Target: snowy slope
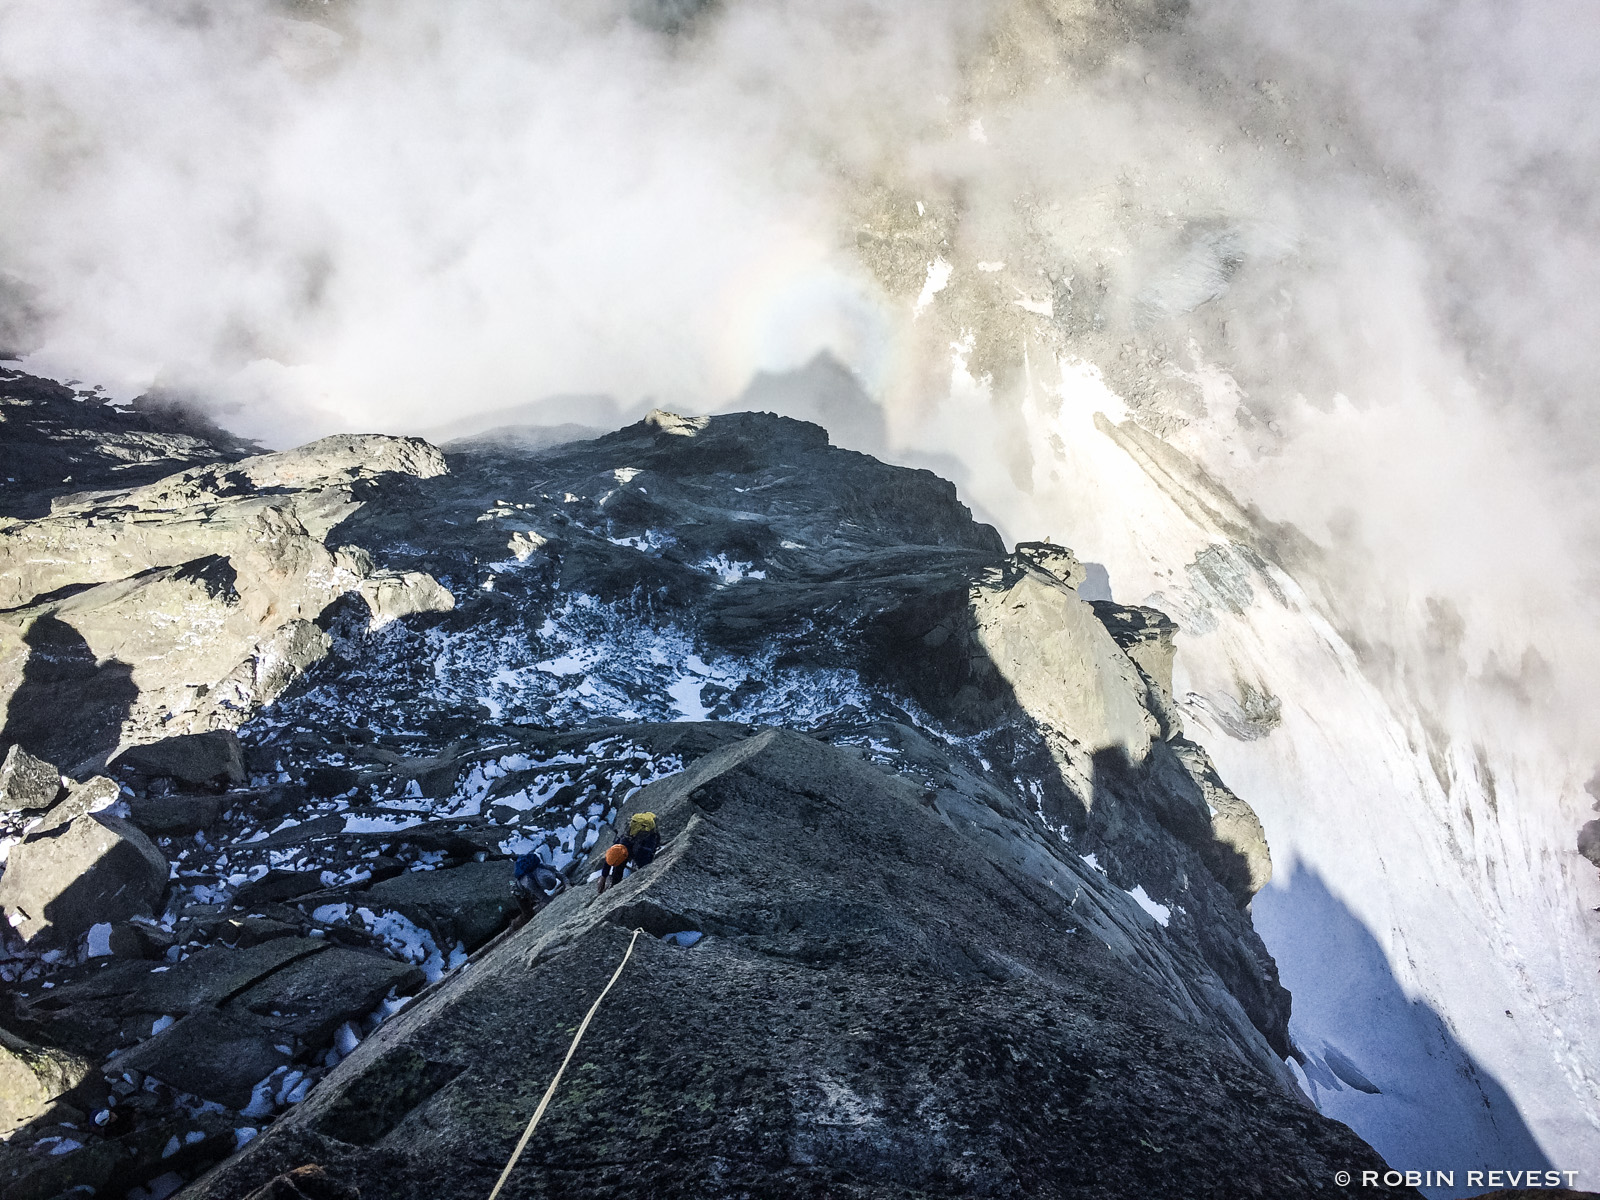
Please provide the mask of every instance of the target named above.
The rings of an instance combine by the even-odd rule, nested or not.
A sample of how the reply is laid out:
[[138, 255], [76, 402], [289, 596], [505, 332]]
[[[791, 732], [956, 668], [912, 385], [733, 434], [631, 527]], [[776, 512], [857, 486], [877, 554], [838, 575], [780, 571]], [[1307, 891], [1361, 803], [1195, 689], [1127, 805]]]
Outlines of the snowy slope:
[[[1321, 1110], [1352, 1125], [1397, 1167], [1421, 1170], [1542, 1167], [1600, 1173], [1600, 1005], [1592, 981], [1600, 947], [1591, 911], [1600, 900], [1593, 869], [1572, 850], [1587, 801], [1561, 747], [1542, 742], [1536, 725], [1432, 712], [1375, 676], [1340, 630], [1346, 617], [1312, 556], [1299, 553], [1182, 455], [1125, 425], [1126, 410], [1092, 368], [1064, 362], [1056, 379], [1035, 373], [1023, 414], [1036, 452], [1030, 495], [1014, 488], [1003, 471], [976, 472], [967, 486], [978, 504], [1030, 533], [1046, 530], [1107, 567], [1116, 599], [1161, 607], [1180, 624], [1175, 689], [1191, 731], [1210, 748], [1221, 772], [1260, 813], [1274, 856], [1275, 880], [1254, 902], [1254, 917], [1294, 996], [1293, 1036], [1305, 1057], [1301, 1079]], [[957, 425], [987, 398], [958, 365], [947, 418]]]

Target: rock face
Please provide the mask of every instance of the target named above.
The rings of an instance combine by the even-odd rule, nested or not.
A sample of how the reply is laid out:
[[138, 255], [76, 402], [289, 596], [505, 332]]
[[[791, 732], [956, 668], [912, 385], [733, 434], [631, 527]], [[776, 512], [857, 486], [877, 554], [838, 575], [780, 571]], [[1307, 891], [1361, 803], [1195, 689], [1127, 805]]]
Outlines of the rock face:
[[[76, 911], [52, 956], [21, 897], [0, 973], [10, 982], [0, 1023], [31, 1044], [101, 1064], [0, 1147], [0, 1187], [45, 1200], [65, 1188], [46, 1145], [72, 1113], [111, 1113], [70, 1155], [83, 1182], [127, 1187], [161, 1172], [156, 1130], [181, 1127], [199, 1096], [223, 1128], [264, 1132], [191, 1194], [235, 1200], [312, 1161], [328, 1168], [329, 1187], [385, 1196], [483, 1195], [631, 928], [647, 930], [511, 1194], [616, 1195], [646, 1177], [661, 1195], [1296, 1194], [1375, 1155], [1308, 1107], [1287, 1066], [1289, 1001], [1248, 913], [1272, 866], [1259, 823], [1184, 732], [1171, 695], [1176, 625], [1155, 610], [1084, 601], [1076, 556], [1046, 542], [1007, 549], [939, 477], [832, 448], [822, 428], [761, 414], [662, 414], [586, 443], [483, 438], [441, 452], [411, 439], [332, 439], [281, 454], [228, 458], [95, 497], [57, 497], [54, 511], [0, 530], [13, 604], [0, 618], [16, 635], [4, 738], [89, 778], [19, 830], [0, 889], [32, 887], [29, 861], [94, 829], [146, 833], [147, 906]], [[641, 806], [661, 814], [667, 840], [659, 862], [598, 898], [587, 883], [616, 830]], [[575, 886], [511, 934], [510, 859], [532, 850]], [[190, 1177], [225, 1153], [206, 1130], [187, 1126], [199, 1148], [179, 1169]]]
[[1580, 830], [1577, 842], [1578, 852], [1596, 866], [1600, 868], [1600, 818], [1586, 823]]
[[[418, 439], [338, 436], [287, 452], [239, 458], [232, 447], [197, 442], [184, 451], [208, 462], [151, 483], [57, 496], [33, 520], [0, 519], [0, 700], [8, 708], [2, 739], [64, 766], [71, 775], [99, 768], [119, 746], [183, 734], [235, 728], [326, 652], [327, 640], [313, 623], [334, 600], [353, 591], [370, 596], [375, 625], [404, 613], [447, 609], [454, 600], [430, 578], [377, 571], [359, 547], [326, 543], [329, 533], [360, 506], [363, 486], [396, 473], [428, 479], [447, 470], [440, 452]], [[48, 403], [17, 403], [6, 410], [6, 435], [60, 441], [63, 403], [101, 421], [116, 421], [98, 403], [53, 399]], [[10, 377], [11, 388], [47, 393], [46, 382]]]
[[[1381, 1164], [1345, 1127], [1323, 1120], [1181, 1013], [1194, 1007], [1176, 980], [1154, 981], [1140, 961], [1147, 932], [1093, 867], [993, 861], [967, 832], [970, 814], [946, 809], [918, 779], [876, 768], [862, 755], [786, 731], [760, 730], [645, 790], [628, 806], [656, 811], [670, 835], [658, 862], [597, 899], [588, 889], [566, 895], [461, 977], [385, 1026], [289, 1117], [190, 1195], [238, 1198], [292, 1164], [318, 1162], [367, 1196], [486, 1195], [589, 1003], [621, 957], [633, 928], [645, 931], [520, 1167], [509, 1195], [609, 1196], [643, 1178], [657, 1196], [812, 1195], [916, 1195], [1241, 1195], [1269, 1180], [1275, 1195], [1310, 1194], [1336, 1170]], [[1252, 1131], [1249, 1163], [1221, 1151], [1244, 1128]], [[687, 950], [662, 939], [681, 930], [705, 935]]]

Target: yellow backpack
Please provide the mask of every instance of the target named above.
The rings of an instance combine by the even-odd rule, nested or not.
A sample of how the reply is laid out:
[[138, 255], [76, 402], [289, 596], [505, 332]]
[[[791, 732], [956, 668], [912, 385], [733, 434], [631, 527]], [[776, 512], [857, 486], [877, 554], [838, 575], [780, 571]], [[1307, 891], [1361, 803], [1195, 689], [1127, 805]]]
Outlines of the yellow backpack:
[[656, 814], [649, 812], [635, 813], [630, 819], [628, 827], [628, 834], [632, 836], [656, 831]]

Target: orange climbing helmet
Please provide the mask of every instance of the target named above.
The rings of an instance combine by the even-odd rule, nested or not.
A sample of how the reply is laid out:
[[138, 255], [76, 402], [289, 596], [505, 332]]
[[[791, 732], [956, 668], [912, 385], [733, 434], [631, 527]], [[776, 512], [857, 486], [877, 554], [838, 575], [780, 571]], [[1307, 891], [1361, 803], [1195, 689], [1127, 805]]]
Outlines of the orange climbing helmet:
[[619, 843], [611, 846], [606, 852], [605, 861], [608, 866], [615, 867], [621, 866], [627, 862], [630, 853], [628, 847]]

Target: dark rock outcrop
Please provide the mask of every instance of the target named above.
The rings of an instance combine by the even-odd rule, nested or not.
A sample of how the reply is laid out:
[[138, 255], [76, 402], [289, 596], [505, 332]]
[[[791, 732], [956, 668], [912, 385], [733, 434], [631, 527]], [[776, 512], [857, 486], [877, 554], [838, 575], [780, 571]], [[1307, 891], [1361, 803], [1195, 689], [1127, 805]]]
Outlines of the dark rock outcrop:
[[256, 448], [206, 421], [197, 411], [149, 396], [126, 408], [113, 407], [97, 391], [81, 390], [0, 365], [0, 517], [34, 518], [47, 514], [54, 497], [93, 490], [137, 487], [193, 466], [240, 459]]
[[[539, 918], [379, 1031], [291, 1115], [187, 1195], [197, 1200], [236, 1200], [292, 1164], [315, 1161], [364, 1194], [400, 1198], [487, 1194], [586, 1008], [638, 929], [645, 931], [514, 1177], [508, 1195], [610, 1196], [644, 1179], [652, 1196], [1171, 1195], [1311, 1194], [1338, 1170], [1383, 1166], [1345, 1127], [1321, 1118], [1209, 1032], [1176, 982], [1151, 974], [1111, 888], [1088, 867], [1041, 879], [1028, 863], [992, 860], [965, 821], [941, 811], [918, 782], [796, 733], [765, 729], [644, 790], [630, 806], [656, 811], [669, 835], [659, 860], [598, 899], [587, 889], [558, 898]], [[704, 934], [689, 950], [662, 940], [680, 929]], [[1248, 1157], [1225, 1149], [1248, 1129]]]
[[220, 797], [209, 795], [167, 795], [141, 797], [131, 803], [129, 821], [152, 837], [184, 837], [211, 828], [220, 820], [223, 802]]
[[1600, 867], [1600, 818], [1586, 823], [1580, 830], [1577, 841], [1577, 852], [1597, 867]]

